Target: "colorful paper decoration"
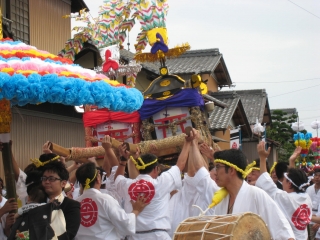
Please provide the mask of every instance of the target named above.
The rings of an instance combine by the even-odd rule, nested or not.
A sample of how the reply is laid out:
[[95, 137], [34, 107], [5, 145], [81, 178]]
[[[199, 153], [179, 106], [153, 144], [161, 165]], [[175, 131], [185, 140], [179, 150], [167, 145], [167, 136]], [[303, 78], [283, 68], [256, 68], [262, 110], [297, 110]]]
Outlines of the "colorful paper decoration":
[[113, 111], [133, 112], [141, 107], [143, 100], [142, 94], [136, 89], [132, 88], [128, 88], [124, 85], [117, 82], [109, 80], [105, 75], [99, 74], [92, 70], [85, 69], [75, 64], [71, 64], [70, 60], [56, 56], [47, 52], [42, 51], [18, 41], [13, 41], [9, 39], [5, 39], [0, 42], [0, 99], [4, 98], [11, 101], [11, 105], [17, 105], [21, 106], [28, 103], [35, 104], [44, 102], [59, 103], [67, 105], [79, 106], [84, 104], [95, 105], [101, 108], [105, 107]]
[[295, 136], [293, 137], [295, 142], [294, 143], [296, 147], [300, 146], [302, 149], [300, 155], [303, 159], [304, 158], [308, 155], [309, 150], [311, 146], [312, 142], [311, 137], [312, 139], [312, 134], [308, 132], [309, 133], [304, 134], [304, 133], [299, 132], [293, 135]]
[[320, 159], [320, 138], [316, 137], [312, 138], [311, 139], [312, 143], [310, 147], [310, 149], [313, 153], [314, 158], [316, 159]]

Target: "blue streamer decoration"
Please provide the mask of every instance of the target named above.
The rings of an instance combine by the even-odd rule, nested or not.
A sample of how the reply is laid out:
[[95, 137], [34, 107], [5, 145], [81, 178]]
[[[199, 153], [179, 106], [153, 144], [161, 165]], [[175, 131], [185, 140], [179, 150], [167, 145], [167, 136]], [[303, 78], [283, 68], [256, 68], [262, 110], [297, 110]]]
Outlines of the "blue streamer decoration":
[[143, 97], [140, 91], [134, 88], [114, 87], [103, 81], [88, 82], [81, 79], [69, 77], [59, 76], [55, 74], [49, 74], [42, 76], [36, 73], [31, 74], [27, 77], [21, 74], [15, 74], [11, 76], [6, 73], [0, 72], [0, 99], [7, 98], [5, 99], [10, 100], [12, 105], [17, 105], [22, 106], [28, 104], [37, 104], [45, 102], [56, 103], [60, 103], [66, 105], [78, 106], [87, 104], [91, 105], [95, 105], [99, 108], [107, 108], [112, 111], [121, 111], [129, 113], [140, 109], [143, 103]]

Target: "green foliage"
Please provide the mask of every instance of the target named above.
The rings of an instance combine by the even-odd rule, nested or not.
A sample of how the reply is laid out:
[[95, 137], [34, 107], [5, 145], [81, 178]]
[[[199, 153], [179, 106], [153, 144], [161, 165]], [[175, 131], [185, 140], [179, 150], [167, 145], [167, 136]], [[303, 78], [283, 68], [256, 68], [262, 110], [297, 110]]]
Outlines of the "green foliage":
[[283, 161], [287, 162], [288, 160], [295, 148], [295, 146], [293, 142], [293, 135], [296, 133], [291, 129], [291, 124], [297, 121], [297, 115], [288, 115], [284, 112], [280, 110], [276, 110], [272, 112], [272, 122], [271, 127], [267, 127], [267, 138], [269, 138], [279, 143], [280, 143], [280, 145], [278, 153], [278, 161]]

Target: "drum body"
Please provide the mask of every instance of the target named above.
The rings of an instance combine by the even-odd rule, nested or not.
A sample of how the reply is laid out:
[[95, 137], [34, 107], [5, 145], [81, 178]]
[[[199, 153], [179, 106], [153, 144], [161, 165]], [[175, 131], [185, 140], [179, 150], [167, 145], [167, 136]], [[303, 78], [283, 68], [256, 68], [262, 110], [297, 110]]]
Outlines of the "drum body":
[[174, 240], [211, 240], [216, 239], [231, 240], [268, 240], [272, 239], [269, 231], [266, 225], [262, 219], [258, 215], [251, 213], [242, 213], [240, 214], [227, 215], [217, 216], [212, 216], [192, 217], [187, 219], [180, 223], [174, 235]]

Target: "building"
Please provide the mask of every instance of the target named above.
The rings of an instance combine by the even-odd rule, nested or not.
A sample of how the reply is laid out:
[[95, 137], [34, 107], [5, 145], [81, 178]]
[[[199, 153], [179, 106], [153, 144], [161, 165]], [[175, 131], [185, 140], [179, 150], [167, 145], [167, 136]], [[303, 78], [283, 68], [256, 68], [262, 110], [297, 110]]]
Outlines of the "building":
[[[215, 132], [220, 131], [219, 133], [222, 138], [226, 139], [230, 136], [227, 130], [221, 136], [221, 130], [225, 130], [229, 127], [233, 127], [241, 126], [242, 140], [242, 150], [245, 154], [250, 162], [258, 157], [256, 149], [258, 141], [262, 139], [263, 136], [259, 136], [252, 131], [257, 119], [262, 125], [269, 126], [271, 123], [271, 111], [269, 105], [267, 94], [265, 89], [256, 89], [252, 90], [246, 90], [224, 91], [214, 93], [210, 93], [210, 95], [226, 103], [229, 103], [230, 110], [215, 109], [210, 116], [211, 131]], [[277, 158], [279, 144], [271, 139], [269, 139], [267, 135], [267, 144], [273, 148], [269, 158], [269, 164], [272, 164]], [[238, 120], [237, 124], [235, 126], [235, 122], [232, 109], [236, 109], [237, 103], [239, 106], [239, 102], [241, 103], [245, 117], [239, 118], [242, 122]], [[224, 144], [225, 148], [226, 144]]]
[[[38, 158], [42, 151], [42, 145], [48, 140], [66, 147], [70, 147], [75, 146], [84, 147], [85, 143], [84, 138], [84, 130], [82, 120], [82, 115], [77, 113], [72, 106], [66, 106], [59, 104], [53, 104], [46, 103], [38, 105], [27, 105], [23, 107], [12, 107], [12, 113], [13, 117], [11, 131], [11, 138], [13, 141], [13, 154], [22, 170], [30, 163], [30, 158]], [[84, 1], [79, 0], [0, 0], [3, 15], [2, 22], [4, 37], [8, 37], [23, 41], [28, 44], [35, 46], [39, 49], [48, 51], [55, 54], [64, 46], [66, 40], [70, 38], [71, 34], [71, 23], [70, 19], [63, 19], [62, 16], [78, 11], [86, 7]], [[0, 168], [0, 176], [4, 177], [3, 167], [1, 163]], [[0, 162], [2, 157], [0, 154]]]

